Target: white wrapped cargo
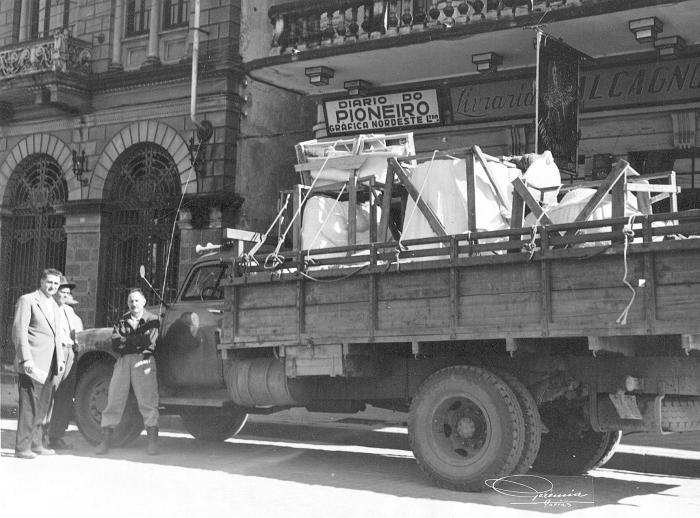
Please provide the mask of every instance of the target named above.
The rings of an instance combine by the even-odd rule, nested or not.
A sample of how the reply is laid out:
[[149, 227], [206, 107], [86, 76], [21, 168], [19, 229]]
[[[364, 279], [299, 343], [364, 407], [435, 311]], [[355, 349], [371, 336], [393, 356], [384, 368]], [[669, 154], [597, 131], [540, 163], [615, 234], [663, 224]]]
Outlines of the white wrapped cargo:
[[[442, 159], [423, 163], [413, 168], [410, 178], [415, 187], [422, 192], [421, 197], [432, 209], [445, 228], [447, 234], [457, 234], [466, 233], [469, 229], [467, 196], [466, 165], [464, 159], [446, 160]], [[494, 162], [489, 164], [494, 184], [489, 179], [480, 163], [476, 160], [474, 169], [475, 189], [476, 228], [480, 231], [509, 229], [510, 210], [512, 206], [513, 193], [512, 180], [521, 175], [519, 169]], [[413, 199], [409, 198], [405, 213], [402, 240], [407, 240], [435, 236], [427, 220], [417, 208]]]
[[[301, 234], [302, 249], [315, 249], [348, 246], [348, 201], [340, 201], [336, 203], [335, 199], [323, 196], [311, 196], [304, 205]], [[370, 216], [369, 202], [364, 202], [356, 205], [356, 244], [369, 244]]]
[[[573, 222], [597, 191], [591, 188], [579, 188], [568, 191], [559, 203], [546, 209], [546, 214], [554, 224]], [[609, 194], [604, 196], [601, 202], [586, 221], [595, 221], [612, 218], [612, 198]], [[638, 209], [636, 196], [632, 193], [628, 193], [625, 200], [625, 208], [624, 213], [625, 217], [642, 214]], [[587, 234], [592, 234], [611, 231], [611, 227], [597, 227], [599, 228], [582, 229], [578, 233]], [[536, 218], [532, 213], [525, 218], [524, 226], [532, 226], [537, 223]], [[597, 246], [608, 243], [596, 242], [587, 242], [576, 246], [586, 247]]]

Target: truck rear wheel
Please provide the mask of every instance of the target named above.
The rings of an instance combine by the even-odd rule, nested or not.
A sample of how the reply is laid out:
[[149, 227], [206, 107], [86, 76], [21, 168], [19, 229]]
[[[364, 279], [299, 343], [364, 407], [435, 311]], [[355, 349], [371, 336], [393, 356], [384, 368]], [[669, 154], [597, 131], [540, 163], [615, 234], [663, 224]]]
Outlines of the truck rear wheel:
[[485, 479], [511, 473], [522, 456], [524, 444], [524, 419], [522, 410], [512, 389], [501, 378], [482, 368], [471, 366], [452, 366], [438, 371], [425, 380], [414, 397], [410, 408], [408, 426], [410, 443], [420, 468], [440, 486], [456, 490], [477, 491], [483, 489]]
[[582, 408], [565, 407], [555, 402], [544, 406], [540, 409], [543, 421], [549, 429], [548, 433], [543, 435], [539, 453], [533, 465], [533, 470], [542, 473], [556, 475], [576, 475], [583, 474], [604, 464], [613, 456], [615, 447], [619, 444], [622, 435], [622, 431], [595, 432], [584, 418]]
[[524, 433], [525, 437], [523, 451], [520, 459], [513, 470], [513, 474], [523, 474], [528, 472], [531, 468], [538, 454], [541, 444], [542, 426], [542, 422], [536, 401], [527, 387], [514, 375], [506, 371], [496, 370], [496, 374], [504, 380], [514, 392], [522, 410], [524, 418]]
[[700, 398], [692, 397], [669, 397], [662, 401], [661, 413], [662, 429], [666, 432], [684, 432], [700, 430]]
[[239, 433], [245, 424], [248, 414], [240, 407], [235, 407], [232, 411], [224, 413], [220, 411], [214, 412], [206, 410], [196, 409], [188, 409], [181, 412], [180, 416], [184, 426], [188, 433], [198, 440], [213, 442], [221, 442]]
[[[107, 403], [108, 390], [114, 366], [106, 362], [99, 362], [90, 366], [80, 377], [75, 391], [74, 410], [76, 422], [81, 433], [90, 444], [97, 444], [102, 440], [101, 415]], [[112, 437], [112, 444], [117, 447], [128, 444], [138, 437], [143, 429], [143, 421], [134, 395], [131, 391], [121, 421], [115, 428]]]

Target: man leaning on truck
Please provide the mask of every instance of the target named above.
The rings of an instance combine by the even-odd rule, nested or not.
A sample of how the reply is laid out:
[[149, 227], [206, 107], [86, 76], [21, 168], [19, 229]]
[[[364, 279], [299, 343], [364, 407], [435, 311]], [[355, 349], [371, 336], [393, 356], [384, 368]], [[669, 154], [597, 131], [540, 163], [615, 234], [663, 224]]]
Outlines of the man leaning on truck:
[[125, 408], [130, 388], [133, 388], [148, 434], [148, 455], [157, 455], [158, 417], [158, 395], [155, 359], [153, 355], [158, 334], [159, 322], [158, 317], [144, 309], [146, 301], [144, 294], [140, 289], [131, 289], [127, 301], [129, 309], [114, 326], [112, 336], [112, 348], [120, 356], [115, 364], [108, 391], [108, 401], [100, 419], [103, 432], [103, 439], [96, 452], [99, 456], [109, 453], [113, 430], [120, 421]]

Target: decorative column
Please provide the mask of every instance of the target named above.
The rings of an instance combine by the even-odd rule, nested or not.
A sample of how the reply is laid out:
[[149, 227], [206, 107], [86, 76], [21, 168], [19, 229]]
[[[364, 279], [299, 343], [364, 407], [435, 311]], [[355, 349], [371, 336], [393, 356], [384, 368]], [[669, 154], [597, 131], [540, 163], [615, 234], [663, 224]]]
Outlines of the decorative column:
[[66, 275], [71, 281], [76, 283], [74, 294], [79, 303], [75, 308], [77, 313], [81, 317], [86, 328], [94, 326], [96, 319], [96, 309], [98, 305], [97, 292], [99, 270], [101, 217], [99, 203], [93, 202], [72, 202], [70, 206], [70, 213], [66, 215], [65, 229], [67, 238], [66, 253]]
[[28, 38], [29, 24], [31, 4], [31, 0], [22, 0], [21, 5], [20, 17], [19, 36], [19, 41], [26, 41]]
[[158, 34], [160, 21], [161, 5], [161, 0], [151, 0], [151, 10], [149, 20], [149, 35], [147, 56], [144, 62], [143, 66], [155, 66], [160, 64], [159, 51], [159, 38]]
[[115, 11], [114, 24], [112, 38], [112, 57], [109, 66], [109, 70], [119, 70], [123, 69], [122, 60], [122, 45], [123, 23], [124, 9], [123, 0], [116, 0], [115, 7]]

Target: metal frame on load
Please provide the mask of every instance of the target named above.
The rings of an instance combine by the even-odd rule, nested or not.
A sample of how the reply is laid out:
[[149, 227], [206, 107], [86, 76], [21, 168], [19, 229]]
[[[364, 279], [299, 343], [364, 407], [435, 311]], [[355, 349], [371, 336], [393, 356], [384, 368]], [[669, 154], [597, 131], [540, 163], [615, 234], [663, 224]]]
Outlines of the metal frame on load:
[[[358, 178], [358, 169], [366, 158], [360, 155], [328, 157], [297, 165], [296, 169], [301, 172], [319, 171], [324, 167], [348, 169], [348, 181], [329, 184], [320, 187], [298, 184], [292, 190], [282, 191], [282, 196], [292, 195], [291, 214], [299, 214], [292, 225], [292, 249], [301, 251], [301, 204], [304, 199], [314, 194], [337, 195], [343, 187], [348, 191], [342, 198], [349, 200], [348, 219], [348, 248], [357, 245], [356, 204], [359, 196], [370, 201], [370, 243], [390, 243], [391, 225], [391, 208], [399, 194], [401, 198], [411, 197], [437, 237], [447, 237], [446, 229], [429, 204], [421, 198], [419, 188], [412, 182], [409, 167], [419, 162], [444, 158], [465, 158], [465, 177], [467, 188], [468, 231], [476, 243], [478, 226], [475, 198], [475, 166], [481, 165], [495, 192], [496, 201], [505, 212], [510, 212], [510, 218], [505, 218], [512, 230], [523, 229], [525, 210], [529, 209], [538, 219], [538, 226], [553, 226], [552, 222], [539, 202], [531, 193], [521, 177], [513, 180], [513, 203], [508, 207], [504, 194], [499, 191], [495, 178], [497, 173], [490, 165], [496, 163], [515, 166], [506, 160], [486, 154], [478, 146], [398, 157], [388, 156], [385, 182], [378, 182], [373, 176]], [[625, 217], [625, 199], [628, 193], [635, 193], [641, 213], [649, 216], [652, 204], [670, 197], [671, 212], [677, 212], [677, 195], [681, 190], [676, 184], [674, 172], [646, 175], [639, 175], [625, 160], [619, 160], [613, 167], [607, 178], [599, 181], [582, 182], [560, 187], [561, 192], [584, 187], [597, 189], [590, 201], [584, 206], [565, 232], [566, 237], [574, 237], [578, 232], [576, 224], [586, 222], [609, 193], [612, 197], [612, 219]], [[510, 233], [508, 253], [519, 252], [518, 245], [526, 245], [525, 230], [520, 233]], [[612, 232], [620, 232], [624, 225], [616, 221], [612, 227]], [[381, 203], [381, 216], [377, 224], [377, 211]], [[667, 183], [649, 183], [650, 180], [665, 180]], [[481, 231], [480, 235], [493, 234]], [[621, 233], [617, 241], [623, 240]]]

